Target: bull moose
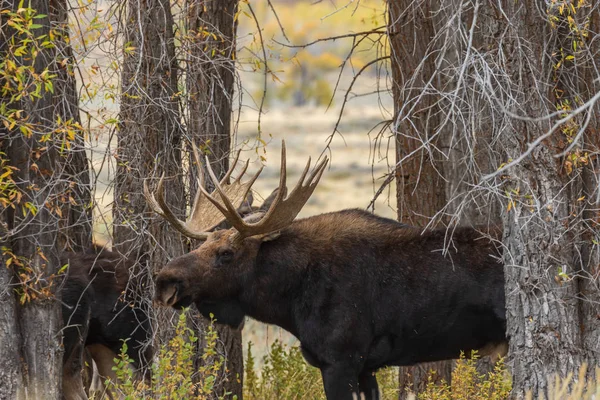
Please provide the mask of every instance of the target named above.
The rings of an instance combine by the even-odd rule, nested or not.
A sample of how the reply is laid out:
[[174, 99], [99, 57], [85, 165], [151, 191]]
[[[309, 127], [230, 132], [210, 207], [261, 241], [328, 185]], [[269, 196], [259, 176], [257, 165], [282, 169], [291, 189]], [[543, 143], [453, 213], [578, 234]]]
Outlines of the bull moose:
[[[155, 303], [182, 309], [194, 303], [200, 308], [214, 303], [219, 308], [216, 321], [236, 326], [247, 315], [260, 321], [279, 326], [298, 337], [306, 361], [321, 370], [326, 396], [329, 400], [351, 399], [361, 395], [368, 399], [379, 399], [379, 392], [374, 372], [385, 365], [405, 366], [423, 362], [457, 358], [461, 351], [479, 350], [483, 354], [506, 348], [503, 268], [492, 236], [485, 237], [472, 228], [456, 228], [450, 246], [446, 246], [446, 230], [434, 230], [426, 232], [356, 209], [333, 212], [296, 220], [296, 216], [312, 194], [327, 165], [326, 158], [316, 166], [308, 177], [310, 158], [295, 188], [287, 196], [286, 185], [286, 150], [283, 142], [279, 192], [266, 213], [243, 218], [236, 212], [236, 199], [243, 198], [258, 175], [243, 185], [240, 178], [228, 185], [228, 176], [219, 183], [206, 159], [206, 167], [215, 189], [211, 194], [205, 189], [202, 175], [191, 217], [185, 222], [177, 219], [164, 201], [163, 178], [159, 181], [155, 197], [145, 184], [144, 193], [151, 208], [187, 236], [204, 241], [199, 248], [170, 261], [157, 275]], [[224, 216], [232, 229], [209, 232]], [[201, 164], [195, 151], [196, 163]]]
[[99, 374], [104, 377], [115, 379], [115, 374], [112, 370], [114, 359], [119, 354], [124, 340], [128, 340], [127, 355], [132, 359], [134, 368], [144, 368], [152, 359], [153, 349], [148, 344], [151, 337], [151, 327], [148, 309], [143, 303], [124, 294], [130, 281], [130, 272], [134, 263], [114, 252], [95, 247], [86, 252], [76, 253], [62, 253], [61, 258], [61, 265], [68, 265], [66, 278], [61, 288], [63, 320], [64, 324], [63, 335], [63, 399], [68, 400], [82, 400], [87, 399], [82, 378], [85, 351], [87, 350], [97, 366]]

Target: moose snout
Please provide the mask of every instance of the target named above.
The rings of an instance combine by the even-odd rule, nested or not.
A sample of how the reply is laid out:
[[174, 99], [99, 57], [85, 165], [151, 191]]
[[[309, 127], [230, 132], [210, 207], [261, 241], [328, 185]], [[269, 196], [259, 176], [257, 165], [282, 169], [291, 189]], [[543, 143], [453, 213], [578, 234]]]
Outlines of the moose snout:
[[184, 285], [183, 281], [170, 279], [168, 280], [162, 280], [158, 279], [156, 286], [156, 291], [154, 301], [155, 304], [163, 306], [173, 306], [177, 303], [180, 298], [183, 291]]

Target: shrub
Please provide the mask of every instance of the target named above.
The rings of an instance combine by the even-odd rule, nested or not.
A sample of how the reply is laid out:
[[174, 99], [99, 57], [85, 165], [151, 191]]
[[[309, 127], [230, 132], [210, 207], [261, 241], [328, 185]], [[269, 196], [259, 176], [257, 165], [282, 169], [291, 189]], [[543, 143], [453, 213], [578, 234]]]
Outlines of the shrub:
[[[276, 340], [271, 346], [269, 352], [263, 359], [263, 364], [261, 370], [257, 371], [254, 355], [252, 353], [252, 343], [248, 344], [245, 367], [244, 400], [271, 400], [288, 399], [293, 400], [298, 399], [325, 400], [325, 396], [320, 370], [307, 364], [303, 357], [299, 348], [287, 346]], [[379, 386], [383, 399], [398, 399], [398, 368], [385, 368], [377, 373]]]
[[[569, 374], [565, 379], [555, 378], [550, 380], [548, 400], [593, 400], [600, 399], [600, 368], [595, 368], [595, 378], [586, 378], [587, 370], [587, 365], [583, 365], [580, 369], [577, 379], [573, 381], [573, 373]], [[526, 400], [531, 400], [534, 398], [529, 392], [526, 397]], [[546, 400], [544, 398], [540, 396], [540, 400]]]
[[263, 365], [259, 375], [255, 369], [255, 365], [251, 342], [248, 346], [246, 362], [246, 377], [244, 391], [244, 398], [250, 400], [254, 399], [258, 400], [299, 399], [324, 399], [322, 380], [318, 369], [309, 366], [304, 360], [298, 347], [288, 347], [276, 340], [272, 345], [269, 352], [263, 359]]
[[427, 386], [425, 391], [417, 396], [419, 400], [500, 400], [507, 399], [511, 390], [511, 384], [503, 360], [500, 360], [496, 365], [493, 371], [488, 374], [479, 374], [476, 368], [476, 356], [466, 360], [462, 353], [460, 358], [457, 362], [452, 374], [450, 386], [445, 382], [438, 384], [433, 384], [433, 375], [429, 376]]
[[[106, 385], [112, 393], [125, 400], [150, 399], [180, 400], [195, 399], [200, 400], [212, 398], [216, 381], [225, 359], [217, 355], [216, 348], [218, 337], [212, 320], [205, 333], [205, 347], [202, 356], [203, 363], [196, 372], [194, 369], [195, 345], [198, 340], [193, 330], [186, 326], [187, 312], [182, 312], [179, 317], [175, 336], [164, 346], [160, 349], [156, 360], [152, 365], [152, 377], [151, 382], [137, 381], [130, 365], [134, 361], [127, 356], [127, 342], [122, 345], [120, 356], [114, 360], [116, 364], [113, 368], [117, 376], [117, 382], [106, 381]], [[226, 393], [218, 397], [225, 399]]]

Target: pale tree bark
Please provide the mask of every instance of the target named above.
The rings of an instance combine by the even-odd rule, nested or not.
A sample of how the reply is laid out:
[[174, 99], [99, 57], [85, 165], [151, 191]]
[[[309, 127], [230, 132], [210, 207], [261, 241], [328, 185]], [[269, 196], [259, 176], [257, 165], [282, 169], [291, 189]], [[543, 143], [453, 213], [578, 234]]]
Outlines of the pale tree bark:
[[[115, 178], [113, 213], [113, 244], [118, 251], [144, 265], [143, 276], [137, 279], [145, 284], [137, 288], [130, 288], [132, 295], [143, 296], [149, 304], [153, 295], [152, 277], [171, 259], [187, 252], [187, 241], [161, 218], [150, 210], [143, 195], [143, 181], [148, 178], [150, 187], [154, 187], [159, 177], [164, 173], [166, 182], [165, 198], [171, 208], [180, 218], [184, 217], [186, 204], [181, 157], [181, 142], [183, 133], [177, 99], [178, 69], [175, 54], [174, 25], [170, 2], [166, 0], [128, 0], [127, 5], [127, 17], [123, 22], [125, 31], [121, 95], [121, 105], [117, 135], [118, 145], [115, 156], [117, 166]], [[165, 309], [154, 309], [156, 313], [157, 344], [162, 344], [171, 337], [174, 330], [170, 321], [174, 311]]]
[[[600, 106], [596, 105], [591, 111], [590, 125], [586, 131], [583, 149], [593, 152], [597, 156], [590, 157], [582, 172], [582, 196], [586, 196], [582, 203], [580, 213], [583, 226], [579, 237], [581, 249], [580, 260], [581, 270], [580, 287], [581, 315], [583, 335], [583, 345], [587, 354], [586, 359], [598, 359], [597, 351], [600, 340], [600, 324], [594, 323], [600, 315], [600, 306], [597, 300], [600, 296], [600, 237], [600, 161], [597, 155], [600, 152]], [[583, 74], [578, 86], [579, 92], [588, 98], [600, 92], [600, 81], [597, 74], [600, 69], [600, 41], [587, 42], [587, 56], [585, 65], [589, 66]], [[600, 33], [600, 12], [598, 8], [588, 16], [590, 21], [589, 32]]]
[[[509, 364], [513, 375], [514, 397], [521, 397], [529, 388], [535, 395], [546, 393], [548, 376], [576, 371], [585, 359], [595, 366], [598, 358], [597, 345], [599, 336], [598, 299], [598, 167], [599, 27], [599, 4], [567, 1], [498, 2], [473, 0], [465, 2], [413, 1], [407, 13], [397, 7], [400, 2], [390, 2], [390, 24], [415, 25], [391, 40], [393, 61], [397, 51], [404, 51], [395, 61], [403, 67], [393, 72], [395, 89], [397, 134], [403, 137], [413, 127], [420, 146], [431, 154], [441, 154], [442, 165], [437, 168], [445, 178], [446, 200], [436, 219], [450, 218], [450, 223], [489, 224], [502, 217], [504, 228], [503, 244], [506, 281], [507, 333], [510, 337]], [[431, 110], [424, 127], [419, 114], [409, 112], [413, 103], [417, 111]], [[434, 20], [432, 30], [422, 19]], [[435, 70], [430, 74], [431, 59], [435, 59]], [[405, 41], [414, 45], [400, 50]], [[412, 17], [411, 10], [420, 13], [421, 17]], [[401, 162], [398, 166], [400, 179], [403, 175]], [[398, 161], [409, 162], [403, 153]], [[408, 201], [399, 198], [400, 207]]]
[[[589, 300], [597, 297], [597, 250], [592, 247], [592, 238], [597, 240], [598, 230], [588, 213], [597, 212], [597, 156], [587, 158], [584, 154], [598, 154], [597, 126], [598, 105], [587, 110], [593, 123], [579, 141], [575, 133], [585, 122], [586, 115], [575, 116], [552, 132], [552, 126], [558, 118], [514, 120], [512, 129], [505, 130], [498, 137], [497, 146], [507, 159], [522, 159], [521, 163], [504, 171], [503, 184], [510, 194], [509, 203], [513, 208], [504, 214], [505, 240], [506, 301], [514, 395], [521, 398], [526, 389], [536, 393], [545, 393], [548, 387], [548, 377], [557, 374], [563, 377], [578, 370], [585, 360], [594, 366], [598, 361], [597, 343], [598, 333], [597, 302]], [[574, 33], [568, 17], [584, 26], [588, 17], [597, 22], [598, 5], [582, 8], [573, 13], [568, 9], [577, 4], [569, 2], [566, 13], [559, 10], [559, 5], [538, 1], [520, 5], [508, 1], [500, 3], [506, 19], [501, 19], [503, 27], [508, 30], [505, 52], [507, 79], [505, 86], [511, 98], [504, 103], [513, 113], [534, 118], [550, 114], [558, 108], [564, 110], [564, 116], [597, 94], [598, 58], [588, 46], [592, 45], [591, 37], [598, 39], [596, 31], [586, 36]], [[529, 144], [537, 140], [539, 144], [535, 148]], [[577, 39], [580, 51], [572, 44]], [[570, 61], [567, 55], [572, 55], [575, 61]], [[597, 72], [586, 73], [591, 68]], [[521, 155], [529, 150], [527, 157]]]
[[[58, 67], [55, 46], [42, 46], [37, 40], [50, 32], [52, 20], [47, 2], [33, 0], [23, 7], [29, 7], [35, 14], [44, 16], [34, 19], [37, 27], [31, 27], [32, 34], [9, 27], [6, 23], [11, 17], [18, 26], [18, 17], [2, 13], [0, 40], [3, 61], [10, 60], [21, 72], [22, 87], [18, 87], [18, 82], [1, 76], [4, 92], [0, 146], [4, 166], [10, 166], [14, 168], [4, 188], [20, 195], [16, 198], [2, 197], [1, 237], [2, 255], [0, 278], [2, 282], [0, 322], [0, 357], [3, 361], [2, 382], [0, 386], [0, 397], [15, 399], [59, 399], [61, 395], [62, 350], [60, 345], [62, 324], [60, 303], [56, 298], [56, 289], [61, 281], [57, 275], [59, 267], [57, 238], [60, 219], [61, 195], [65, 188], [60, 179], [63, 173], [64, 160], [68, 158], [67, 139], [58, 135], [53, 104], [53, 95], [47, 84]], [[19, 6], [17, 1], [2, 1], [0, 9], [16, 12]], [[30, 39], [27, 53], [17, 55], [15, 51], [25, 38]], [[40, 77], [48, 77], [44, 83]], [[23, 97], [15, 97], [19, 92]]]
[[[0, 372], [0, 398], [14, 399], [19, 398], [24, 398], [23, 387], [24, 378], [21, 368], [21, 363], [19, 351], [20, 343], [20, 331], [18, 323], [17, 306], [18, 304], [13, 291], [13, 286], [16, 282], [12, 269], [7, 268], [5, 259], [1, 260], [0, 267], [0, 356], [2, 357], [4, 367]], [[2, 223], [8, 223], [3, 214]], [[7, 243], [3, 240], [0, 244], [5, 247]], [[5, 232], [1, 233], [4, 237]]]
[[[212, 167], [218, 177], [222, 177], [229, 167], [228, 161], [231, 148], [231, 124], [235, 77], [235, 49], [237, 25], [236, 17], [238, 6], [238, 0], [215, 1], [217, 0], [199, 1], [190, 1], [188, 13], [188, 23], [190, 35], [190, 46], [187, 74], [187, 84], [189, 99], [189, 135], [201, 148], [208, 157]], [[226, 358], [223, 374], [224, 379], [219, 379], [215, 394], [229, 393], [242, 400], [243, 372], [243, 356], [241, 336], [241, 329], [235, 329], [222, 325], [216, 327], [220, 340], [220, 351]]]

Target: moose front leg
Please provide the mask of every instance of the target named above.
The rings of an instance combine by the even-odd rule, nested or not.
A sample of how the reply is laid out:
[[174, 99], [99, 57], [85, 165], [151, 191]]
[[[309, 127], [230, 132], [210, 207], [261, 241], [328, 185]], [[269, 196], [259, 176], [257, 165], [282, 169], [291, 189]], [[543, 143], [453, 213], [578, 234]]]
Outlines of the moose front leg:
[[367, 370], [363, 370], [359, 375], [359, 386], [361, 395], [364, 396], [364, 400], [380, 400], [378, 385], [375, 373], [374, 371]]
[[329, 400], [349, 400], [360, 399], [359, 390], [358, 378], [357, 370], [351, 366], [340, 364], [335, 364], [322, 367], [321, 370], [326, 397]]

